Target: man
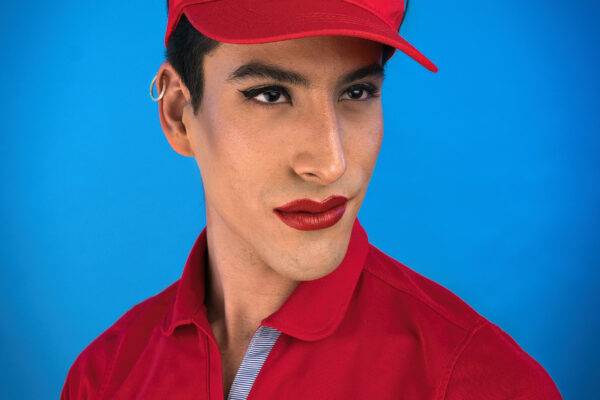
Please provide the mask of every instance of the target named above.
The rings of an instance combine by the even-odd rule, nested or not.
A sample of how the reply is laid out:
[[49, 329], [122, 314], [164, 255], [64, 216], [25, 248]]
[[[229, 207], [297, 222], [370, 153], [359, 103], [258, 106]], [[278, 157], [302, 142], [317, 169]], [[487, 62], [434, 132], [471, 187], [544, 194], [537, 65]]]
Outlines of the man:
[[434, 72], [436, 67], [396, 33], [404, 15], [402, 3], [389, 0], [218, 0], [214, 1], [170, 0], [166, 38], [167, 58], [153, 82], [157, 84], [160, 121], [167, 140], [176, 152], [196, 159], [204, 185], [207, 224], [192, 248], [181, 279], [161, 293], [134, 307], [83, 351], [69, 372], [62, 399], [247, 399], [560, 399], [560, 395], [547, 373], [506, 334], [472, 310], [456, 296], [375, 249], [356, 218], [381, 146], [383, 122], [380, 94], [385, 63], [397, 47]]

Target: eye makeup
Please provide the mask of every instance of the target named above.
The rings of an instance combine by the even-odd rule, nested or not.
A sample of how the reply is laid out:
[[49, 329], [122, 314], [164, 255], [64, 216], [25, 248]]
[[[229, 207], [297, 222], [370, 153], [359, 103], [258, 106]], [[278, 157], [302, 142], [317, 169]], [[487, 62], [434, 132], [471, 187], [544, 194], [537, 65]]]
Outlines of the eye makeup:
[[[248, 100], [252, 100], [260, 94], [272, 92], [273, 93], [277, 93], [284, 96], [291, 104], [291, 97], [288, 92], [284, 87], [277, 85], [266, 85], [268, 86], [263, 86], [255, 88], [251, 88], [246, 90], [239, 90], [244, 96]], [[259, 103], [270, 105], [279, 104], [281, 103], [270, 102], [266, 102], [258, 101]]]
[[[349, 94], [350, 100], [354, 100], [358, 101], [362, 100], [366, 100], [369, 98], [375, 98], [380, 96], [380, 89], [372, 84], [366, 83], [358, 83], [360, 84], [355, 84], [345, 89], [340, 96], [341, 98], [345, 94]], [[351, 93], [356, 91], [362, 91], [366, 92], [369, 96], [365, 99], [361, 99], [352, 97]]]
[[[264, 105], [270, 106], [278, 104], [288, 103], [292, 105], [292, 101], [291, 96], [286, 88], [282, 86], [274, 84], [241, 90], [237, 90], [246, 98], [244, 99], [255, 101]], [[370, 98], [375, 98], [380, 96], [380, 91], [379, 87], [369, 83], [357, 83], [348, 87], [341, 92], [339, 96], [339, 100], [364, 101]], [[274, 101], [265, 101], [257, 100], [256, 97], [263, 94]], [[285, 102], [278, 101], [282, 95], [288, 100]], [[365, 98], [362, 98], [362, 96], [365, 92], [369, 95]], [[345, 94], [348, 94], [348, 98], [342, 99]]]

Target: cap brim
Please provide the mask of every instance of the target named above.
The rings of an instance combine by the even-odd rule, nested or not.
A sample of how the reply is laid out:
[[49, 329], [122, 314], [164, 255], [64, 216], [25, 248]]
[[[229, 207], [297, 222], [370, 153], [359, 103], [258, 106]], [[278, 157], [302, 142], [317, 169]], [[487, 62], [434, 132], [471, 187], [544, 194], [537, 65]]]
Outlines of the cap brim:
[[290, 7], [286, 1], [267, 1], [245, 2], [221, 0], [194, 4], [184, 7], [183, 12], [194, 27], [204, 35], [221, 42], [243, 44], [263, 43], [316, 36], [339, 35], [358, 37], [379, 42], [400, 50], [432, 72], [437, 72], [438, 68], [413, 46], [398, 34], [394, 27], [387, 24], [374, 14], [358, 6], [340, 1], [305, 0], [299, 8]]

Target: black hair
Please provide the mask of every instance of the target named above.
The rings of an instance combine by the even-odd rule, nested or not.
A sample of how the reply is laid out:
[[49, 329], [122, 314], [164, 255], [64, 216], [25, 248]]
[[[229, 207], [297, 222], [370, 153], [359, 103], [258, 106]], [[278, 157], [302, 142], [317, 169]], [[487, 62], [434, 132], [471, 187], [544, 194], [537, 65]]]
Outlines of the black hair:
[[[166, 56], [167, 61], [171, 64], [182, 80], [190, 92], [192, 106], [195, 113], [200, 105], [203, 93], [204, 83], [204, 79], [203, 60], [205, 55], [217, 47], [221, 43], [202, 34], [196, 29], [192, 25], [184, 14], [182, 14], [176, 28], [170, 36], [167, 43]], [[167, 13], [169, 8], [169, 0], [167, 0]]]
[[[178, 74], [190, 92], [192, 106], [195, 114], [202, 100], [204, 85], [204, 75], [203, 62], [204, 56], [219, 46], [221, 42], [212, 39], [204, 35], [194, 28], [185, 15], [186, 14], [182, 14], [176, 28], [170, 36], [167, 43], [166, 58]], [[394, 51], [394, 48], [384, 44], [382, 56], [384, 66]], [[169, 0], [167, 0], [167, 14], [169, 9]]]

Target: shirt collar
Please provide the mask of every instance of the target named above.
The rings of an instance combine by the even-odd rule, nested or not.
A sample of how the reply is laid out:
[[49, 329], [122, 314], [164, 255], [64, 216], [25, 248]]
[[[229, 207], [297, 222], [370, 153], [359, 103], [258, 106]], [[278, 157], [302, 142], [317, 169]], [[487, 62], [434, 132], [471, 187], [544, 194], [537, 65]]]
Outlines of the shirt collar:
[[[278, 310], [262, 321], [260, 325], [266, 325], [302, 340], [316, 340], [324, 338], [333, 333], [344, 317], [360, 275], [368, 252], [368, 237], [357, 218], [354, 223], [348, 248], [343, 260], [335, 270], [327, 275], [318, 279], [301, 282]], [[162, 332], [166, 335], [171, 335], [178, 326], [194, 323], [208, 335], [212, 337], [212, 331], [206, 316], [206, 308], [204, 304], [207, 245], [205, 228], [197, 238], [189, 255], [173, 301], [163, 320]]]

